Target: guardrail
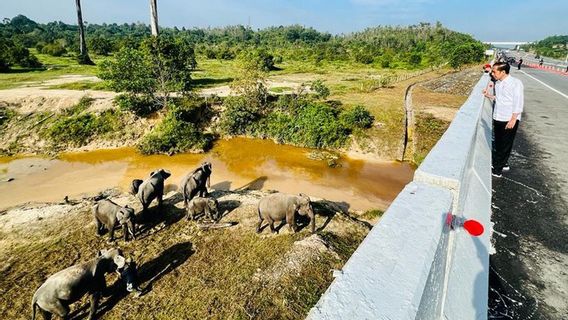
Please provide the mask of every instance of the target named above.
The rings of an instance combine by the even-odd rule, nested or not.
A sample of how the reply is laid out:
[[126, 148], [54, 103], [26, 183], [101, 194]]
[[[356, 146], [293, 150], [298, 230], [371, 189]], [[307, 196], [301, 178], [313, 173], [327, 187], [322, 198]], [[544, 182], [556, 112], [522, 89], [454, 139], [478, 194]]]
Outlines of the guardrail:
[[469, 98], [459, 111], [448, 129], [415, 173], [414, 180], [406, 186], [393, 202], [380, 221], [371, 231], [342, 269], [334, 272], [335, 280], [306, 317], [311, 320], [322, 319], [487, 319], [489, 253], [490, 237], [487, 231], [479, 237], [473, 237], [459, 228], [453, 229], [447, 223], [448, 213], [453, 213], [459, 220], [476, 219], [490, 230], [491, 194], [491, 107], [481, 93], [489, 81], [485, 74], [474, 88]]

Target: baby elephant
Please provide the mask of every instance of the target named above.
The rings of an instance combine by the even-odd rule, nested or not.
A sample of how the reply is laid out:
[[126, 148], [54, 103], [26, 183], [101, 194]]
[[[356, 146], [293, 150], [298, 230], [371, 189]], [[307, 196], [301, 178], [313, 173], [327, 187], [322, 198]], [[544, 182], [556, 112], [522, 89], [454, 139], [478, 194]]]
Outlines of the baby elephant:
[[193, 220], [200, 214], [204, 213], [206, 217], [212, 220], [217, 221], [221, 218], [219, 214], [218, 207], [218, 202], [216, 199], [208, 197], [194, 197], [189, 203], [187, 209], [187, 220], [191, 219]]
[[292, 231], [297, 232], [297, 226], [295, 222], [295, 216], [296, 212], [303, 216], [308, 215], [310, 219], [311, 231], [313, 234], [315, 231], [315, 216], [308, 196], [300, 193], [299, 196], [280, 193], [276, 193], [263, 197], [260, 201], [258, 207], [259, 221], [256, 229], [257, 233], [260, 233], [262, 223], [265, 219], [269, 224], [272, 233], [276, 232], [274, 225], [274, 221], [286, 221]]
[[98, 301], [106, 287], [105, 273], [115, 272], [117, 268], [123, 268], [125, 264], [125, 259], [120, 249], [101, 250], [96, 258], [81, 264], [75, 265], [51, 275], [36, 291], [32, 299], [32, 320], [35, 320], [36, 310], [37, 306], [45, 319], [51, 319], [53, 313], [64, 319], [68, 319], [69, 311], [69, 305], [79, 300], [86, 294], [91, 294], [91, 301], [89, 319], [93, 319], [96, 312]]
[[132, 239], [136, 239], [135, 232], [135, 210], [127, 206], [122, 207], [112, 201], [107, 199], [104, 199], [97, 202], [92, 208], [96, 223], [97, 231], [97, 235], [102, 235], [105, 228], [109, 231], [110, 237], [109, 242], [114, 241], [114, 228], [120, 225], [123, 227], [124, 241], [128, 241], [128, 233], [132, 234]]

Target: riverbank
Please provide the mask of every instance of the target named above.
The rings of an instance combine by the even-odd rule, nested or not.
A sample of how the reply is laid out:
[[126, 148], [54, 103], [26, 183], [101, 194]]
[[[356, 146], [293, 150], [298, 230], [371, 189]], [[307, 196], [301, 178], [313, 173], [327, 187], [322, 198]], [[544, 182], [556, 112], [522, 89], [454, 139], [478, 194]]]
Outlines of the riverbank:
[[[211, 195], [217, 198], [224, 216], [220, 222], [234, 226], [223, 229], [202, 230], [197, 223], [184, 220], [183, 202], [179, 193], [173, 191], [166, 194], [162, 210], [152, 206], [146, 216], [140, 215], [141, 206], [134, 196], [115, 190], [107, 190], [101, 193], [121, 205], [128, 205], [136, 209], [139, 230], [138, 239], [132, 242], [116, 241], [127, 256], [136, 260], [139, 270], [140, 286], [149, 292], [138, 299], [119, 290], [103, 298], [98, 314], [106, 319], [119, 319], [128, 318], [135, 314], [142, 319], [158, 317], [178, 319], [181, 314], [186, 318], [269, 318], [282, 317], [296, 319], [304, 317], [333, 279], [331, 270], [341, 268], [369, 230], [369, 223], [349, 215], [336, 203], [312, 197], [318, 232], [312, 236], [306, 228], [297, 233], [292, 233], [284, 226], [277, 235], [270, 235], [266, 227], [260, 235], [254, 234], [258, 216], [256, 206], [259, 199], [269, 193], [256, 190], [228, 191], [214, 191]], [[48, 276], [68, 266], [91, 259], [96, 251], [110, 245], [106, 243], [108, 235], [97, 237], [90, 208], [92, 195], [83, 199], [72, 199], [61, 203], [28, 205], [11, 209], [0, 215], [0, 269], [3, 275], [0, 279], [0, 304], [9, 308], [0, 308], [0, 317], [13, 319], [29, 313], [29, 302], [34, 291]], [[72, 306], [73, 313], [83, 315], [86, 298]], [[366, 217], [376, 221], [381, 212], [369, 212]], [[109, 286], [117, 281], [115, 274], [106, 278]]]

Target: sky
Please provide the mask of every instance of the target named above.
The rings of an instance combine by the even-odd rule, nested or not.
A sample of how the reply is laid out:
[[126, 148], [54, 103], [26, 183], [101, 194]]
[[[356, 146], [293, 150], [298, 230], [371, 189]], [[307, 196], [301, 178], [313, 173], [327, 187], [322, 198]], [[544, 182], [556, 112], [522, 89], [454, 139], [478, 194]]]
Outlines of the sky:
[[[240, 24], [249, 25], [254, 29], [272, 26], [298, 24], [335, 34], [348, 33], [379, 25], [409, 25], [421, 22], [440, 22], [450, 29], [469, 34], [482, 41], [536, 41], [552, 35], [568, 34], [568, 0], [519, 0], [515, 1], [493, 0], [408, 0], [402, 1], [390, 0], [207, 0], [158, 0], [159, 25], [170, 27], [214, 27]], [[121, 23], [142, 22], [149, 24], [149, 0], [82, 0], [83, 20], [89, 23]], [[71, 24], [76, 24], [75, 2], [71, 0], [0, 0], [0, 19], [13, 17], [22, 14], [37, 22], [61, 21]]]

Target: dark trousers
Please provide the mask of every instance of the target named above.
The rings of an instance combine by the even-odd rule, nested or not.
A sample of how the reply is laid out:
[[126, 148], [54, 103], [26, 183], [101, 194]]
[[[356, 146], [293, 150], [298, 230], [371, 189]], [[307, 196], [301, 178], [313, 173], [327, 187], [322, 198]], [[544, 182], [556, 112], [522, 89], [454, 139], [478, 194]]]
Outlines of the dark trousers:
[[493, 167], [497, 172], [501, 172], [503, 167], [508, 163], [508, 160], [511, 153], [514, 140], [519, 125], [519, 121], [517, 119], [515, 126], [511, 129], [507, 129], [505, 128], [508, 122], [505, 122], [493, 120], [494, 140], [494, 149], [492, 155], [492, 161]]

